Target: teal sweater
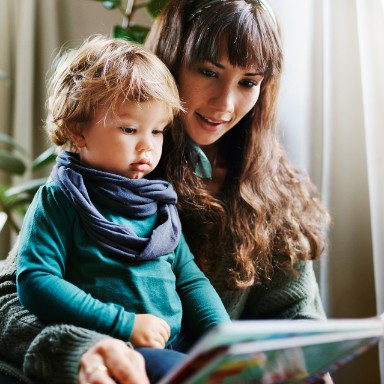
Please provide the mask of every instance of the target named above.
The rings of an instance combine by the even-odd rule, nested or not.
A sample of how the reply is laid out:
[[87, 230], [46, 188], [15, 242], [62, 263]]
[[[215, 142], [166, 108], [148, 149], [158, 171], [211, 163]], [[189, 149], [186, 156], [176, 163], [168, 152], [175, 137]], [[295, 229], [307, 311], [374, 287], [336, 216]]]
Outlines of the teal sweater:
[[[86, 232], [78, 214], [56, 183], [51, 182], [40, 188], [26, 214], [21, 231], [17, 277], [17, 287], [20, 300], [23, 305], [43, 321], [51, 323], [67, 323], [95, 330], [126, 341], [130, 340], [135, 321], [135, 314], [150, 313], [165, 320], [172, 330], [167, 345], [171, 343], [180, 332], [183, 309], [188, 319], [194, 322], [192, 328], [197, 338], [209, 328], [223, 322], [229, 321], [228, 315], [218, 295], [207, 279], [197, 266], [186, 242], [183, 236], [174, 252], [146, 261], [136, 261], [115, 257], [99, 247]], [[106, 205], [96, 207], [107, 220], [130, 227], [140, 237], [149, 237], [156, 223], [157, 214], [144, 219], [133, 220], [121, 213], [111, 211]]]

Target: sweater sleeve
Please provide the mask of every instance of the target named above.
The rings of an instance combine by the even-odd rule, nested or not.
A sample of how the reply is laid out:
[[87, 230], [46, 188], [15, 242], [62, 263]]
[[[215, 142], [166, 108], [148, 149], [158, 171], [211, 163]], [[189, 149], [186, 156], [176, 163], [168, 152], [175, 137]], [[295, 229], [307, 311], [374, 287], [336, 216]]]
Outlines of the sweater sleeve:
[[66, 259], [71, 250], [72, 243], [74, 222], [78, 217], [67, 199], [56, 186], [44, 186], [37, 193], [25, 216], [20, 236], [19, 253], [17, 269], [17, 286], [20, 302], [40, 319], [48, 323], [67, 323], [95, 330], [126, 341], [130, 339], [135, 317], [134, 313], [126, 312], [123, 306], [112, 303], [104, 303], [65, 279]]
[[209, 328], [222, 323], [230, 321], [229, 317], [221, 300], [214, 288], [209, 281], [195, 263], [194, 258], [182, 234], [180, 243], [175, 251], [176, 259], [175, 271], [177, 278], [177, 289], [181, 299], [183, 307], [183, 318], [191, 331], [195, 333], [196, 336], [200, 336]]
[[266, 282], [262, 285], [253, 287], [249, 295], [241, 318], [244, 319], [313, 319], [318, 320], [326, 318], [319, 293], [319, 289], [313, 267], [312, 261], [303, 261], [296, 264], [297, 275], [290, 273], [279, 271], [275, 273], [271, 280]]
[[0, 359], [12, 364], [39, 384], [77, 384], [80, 357], [93, 345], [102, 339], [109, 336], [73, 326], [57, 324], [46, 326], [20, 304], [17, 295], [15, 278], [16, 274], [17, 244], [15, 245], [6, 260], [0, 271]]

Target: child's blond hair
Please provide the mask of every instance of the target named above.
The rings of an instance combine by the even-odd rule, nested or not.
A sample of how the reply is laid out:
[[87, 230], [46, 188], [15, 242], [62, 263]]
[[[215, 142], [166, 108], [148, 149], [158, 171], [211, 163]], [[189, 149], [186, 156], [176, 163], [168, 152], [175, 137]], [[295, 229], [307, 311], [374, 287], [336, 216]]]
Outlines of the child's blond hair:
[[113, 113], [119, 103], [123, 101], [144, 102], [153, 100], [163, 102], [167, 105], [169, 114], [169, 123], [182, 109], [176, 84], [170, 72], [162, 61], [143, 46], [121, 39], [110, 38], [99, 35], [95, 35], [85, 40], [79, 48], [71, 50], [57, 56], [53, 63], [53, 73], [48, 82], [48, 94], [47, 107], [48, 111], [47, 130], [52, 142], [60, 147], [64, 147], [72, 151], [76, 151], [76, 147], [71, 138], [81, 133], [91, 121], [98, 106], [109, 106], [108, 110]]

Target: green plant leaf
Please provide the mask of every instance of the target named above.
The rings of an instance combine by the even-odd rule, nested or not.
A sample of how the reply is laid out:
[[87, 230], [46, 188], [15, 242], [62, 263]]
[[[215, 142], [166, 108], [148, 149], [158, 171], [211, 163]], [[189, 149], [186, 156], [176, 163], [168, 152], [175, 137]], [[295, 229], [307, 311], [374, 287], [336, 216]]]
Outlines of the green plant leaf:
[[56, 156], [56, 148], [54, 147], [50, 147], [42, 153], [35, 159], [33, 161], [31, 165], [33, 171], [36, 171], [47, 166], [55, 162]]
[[20, 195], [15, 198], [5, 206], [5, 209], [9, 212], [15, 213], [22, 217], [24, 216], [28, 208], [28, 207], [32, 201], [34, 196], [34, 194], [31, 195], [27, 194], [24, 194]]
[[105, 8], [111, 10], [119, 7], [120, 5], [121, 7], [121, 0], [102, 0], [102, 3]]
[[132, 25], [125, 28], [119, 25], [116, 25], [113, 30], [113, 36], [116, 38], [121, 38], [134, 42], [141, 44], [143, 44], [146, 37], [148, 33], [150, 28], [146, 26], [138, 25]]
[[156, 18], [161, 12], [162, 10], [168, 2], [170, 0], [149, 0], [146, 8], [148, 12], [152, 18]]
[[1, 210], [5, 211], [8, 207], [8, 206], [12, 204], [16, 197], [14, 196], [7, 196], [6, 192], [9, 188], [9, 185], [5, 185], [3, 183], [0, 187], [0, 202]]
[[28, 181], [12, 187], [5, 191], [5, 196], [10, 197], [22, 194], [28, 194], [31, 196], [33, 196], [41, 185], [43, 185], [47, 180], [47, 178], [38, 178], [40, 179], [36, 179], [30, 180]]
[[8, 185], [1, 184], [0, 187], [0, 228], [0, 232], [4, 227], [9, 226], [17, 232], [19, 232], [19, 229], [12, 216], [14, 211], [19, 211], [19, 208], [14, 209], [10, 208], [15, 200], [15, 197], [9, 197], [5, 195], [5, 190], [8, 189]]
[[31, 203], [32, 199], [30, 195], [24, 194], [26, 195], [12, 196], [6, 200], [6, 197], [3, 203], [3, 209], [7, 214], [14, 212], [19, 209], [18, 207], [22, 204], [23, 206], [27, 206]]
[[0, 169], [1, 169], [6, 172], [13, 175], [18, 174], [16, 175], [21, 175], [25, 172], [26, 168], [26, 166], [24, 162], [21, 158], [10, 152], [0, 150]]
[[26, 149], [19, 144], [18, 144], [14, 138], [9, 135], [4, 133], [0, 133], [0, 142], [19, 151], [21, 153], [25, 155], [28, 155], [28, 152], [25, 150]]
[[8, 196], [7, 193], [10, 188], [11, 187], [3, 185], [5, 188], [0, 194], [0, 204], [3, 211], [9, 215], [13, 213], [19, 213], [25, 212], [32, 200], [36, 192], [31, 190], [30, 192], [20, 192], [20, 193]]

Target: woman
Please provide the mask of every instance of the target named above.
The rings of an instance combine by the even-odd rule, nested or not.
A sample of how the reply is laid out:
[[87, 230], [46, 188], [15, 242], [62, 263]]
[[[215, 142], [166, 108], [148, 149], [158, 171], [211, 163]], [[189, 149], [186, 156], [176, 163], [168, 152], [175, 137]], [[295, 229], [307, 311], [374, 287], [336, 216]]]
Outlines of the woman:
[[318, 200], [317, 193], [306, 176], [292, 167], [277, 139], [276, 124], [277, 95], [282, 67], [282, 50], [277, 26], [273, 13], [264, 1], [171, 1], [153, 27], [146, 43], [167, 65], [177, 80], [180, 94], [187, 110], [179, 125], [173, 126], [172, 135], [164, 152], [163, 163], [166, 177], [172, 182], [179, 196], [179, 210], [188, 241], [200, 266], [215, 286], [232, 318], [320, 318], [324, 316], [319, 299], [311, 264], [303, 261], [318, 258], [325, 246], [324, 230], [329, 217]]
[[[232, 318], [250, 319], [297, 318], [322, 319], [324, 315], [311, 260], [318, 258], [324, 248], [328, 214], [319, 202], [316, 190], [307, 177], [289, 164], [285, 152], [278, 142], [276, 128], [277, 96], [283, 60], [278, 27], [272, 12], [265, 2], [260, 0], [171, 0], [151, 31], [147, 45], [164, 61], [174, 74], [187, 111], [165, 139], [164, 156], [158, 172], [172, 182], [179, 196], [179, 209], [184, 231], [198, 263], [214, 285]], [[132, 351], [125, 344], [96, 333], [73, 327], [60, 325], [45, 327], [18, 305], [14, 279], [14, 255], [9, 257], [0, 285], [0, 352], [8, 345], [6, 357], [11, 364], [23, 367], [25, 373], [40, 383], [91, 383], [95, 382], [112, 383], [110, 377], [118, 377], [121, 384], [136, 382], [122, 377], [131, 373], [145, 375], [131, 360]], [[17, 343], [17, 348], [10, 350], [9, 346]]]

